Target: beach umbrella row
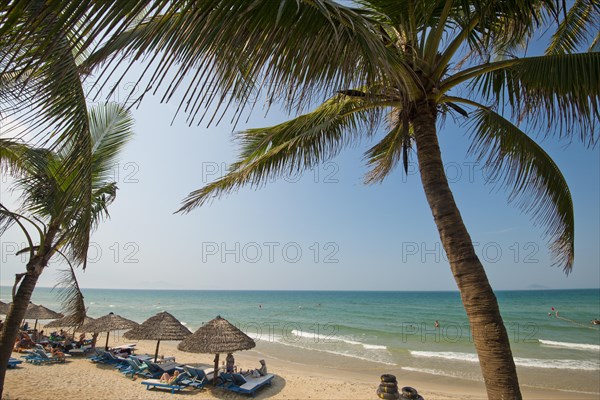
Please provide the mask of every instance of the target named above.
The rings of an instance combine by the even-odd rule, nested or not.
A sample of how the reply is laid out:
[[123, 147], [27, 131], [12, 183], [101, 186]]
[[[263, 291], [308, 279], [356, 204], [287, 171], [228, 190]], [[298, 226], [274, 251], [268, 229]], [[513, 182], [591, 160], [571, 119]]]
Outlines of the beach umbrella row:
[[193, 333], [176, 318], [168, 312], [161, 312], [145, 321], [137, 327], [125, 333], [124, 337], [128, 339], [139, 340], [157, 340], [157, 343], [154, 357], [154, 361], [157, 362], [159, 348], [161, 340], [181, 340]]
[[[215, 354], [214, 365], [214, 380], [218, 379], [219, 358], [220, 354], [252, 349], [256, 346], [255, 341], [228, 321], [220, 316], [206, 323], [193, 333], [171, 314], [167, 312], [161, 312], [140, 324], [115, 314], [112, 312], [102, 317], [95, 319], [86, 316], [83, 324], [77, 323], [73, 316], [64, 316], [45, 307], [30, 303], [25, 318], [36, 319], [43, 319], [60, 318], [47, 324], [46, 327], [70, 327], [75, 326], [86, 332], [107, 332], [105, 349], [108, 349], [109, 336], [111, 331], [128, 330], [123, 336], [128, 339], [141, 340], [157, 340], [157, 344], [154, 359], [157, 360], [159, 347], [162, 340], [183, 340], [178, 346], [179, 350], [186, 352]], [[7, 313], [10, 305], [0, 302], [0, 313]]]

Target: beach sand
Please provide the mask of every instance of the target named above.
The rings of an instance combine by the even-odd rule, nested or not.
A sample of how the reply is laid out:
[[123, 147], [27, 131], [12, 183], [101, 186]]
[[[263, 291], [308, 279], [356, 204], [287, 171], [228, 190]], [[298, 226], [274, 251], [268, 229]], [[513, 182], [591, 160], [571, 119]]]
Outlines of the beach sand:
[[[269, 372], [276, 375], [271, 387], [267, 387], [258, 392], [256, 399], [373, 400], [378, 398], [375, 393], [382, 373], [396, 374], [400, 386], [414, 386], [426, 400], [447, 399], [486, 399], [483, 383], [402, 370], [399, 366], [386, 367], [379, 364], [329, 354], [323, 355], [322, 362], [315, 363], [314, 357], [307, 360], [302, 351], [296, 349], [288, 354], [279, 354], [275, 357], [268, 344], [259, 342], [254, 350], [235, 353], [236, 365], [243, 369], [256, 368], [263, 357], [267, 362]], [[70, 357], [66, 363], [39, 366], [23, 363], [16, 369], [7, 371], [3, 398], [14, 400], [19, 399], [50, 399], [71, 400], [94, 399], [165, 399], [172, 395], [167, 391], [155, 389], [147, 390], [140, 383], [142, 378], [131, 379], [125, 377], [110, 366], [94, 364], [84, 358]], [[177, 362], [188, 364], [211, 364], [215, 355], [186, 353], [176, 350], [177, 342], [162, 342], [159, 354], [176, 357]], [[597, 399], [597, 394], [577, 393], [545, 390], [538, 388], [522, 387], [525, 399]], [[203, 390], [188, 390], [175, 394], [173, 398], [214, 399], [238, 399], [249, 398], [220, 389], [209, 387]], [[116, 336], [111, 342], [113, 346], [129, 343], [137, 343], [137, 354], [154, 354], [156, 341], [130, 341]], [[104, 345], [101, 334], [97, 345]], [[14, 353], [13, 357], [19, 358], [21, 354]]]

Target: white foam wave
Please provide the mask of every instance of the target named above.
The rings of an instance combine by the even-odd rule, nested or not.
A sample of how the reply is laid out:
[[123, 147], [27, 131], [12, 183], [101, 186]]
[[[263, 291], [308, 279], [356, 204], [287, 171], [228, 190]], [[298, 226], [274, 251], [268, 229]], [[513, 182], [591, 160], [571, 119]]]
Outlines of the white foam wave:
[[557, 347], [561, 347], [579, 350], [591, 350], [600, 351], [600, 345], [590, 344], [577, 343], [563, 342], [554, 341], [538, 339], [539, 342], [544, 345]]
[[374, 350], [387, 350], [387, 347], [385, 346], [380, 345], [362, 344], [362, 345], [365, 349]]
[[[586, 360], [556, 359], [536, 359], [515, 357], [514, 359], [517, 366], [537, 368], [554, 369], [587, 370], [591, 371], [600, 370], [600, 363], [592, 361]], [[440, 358], [444, 359], [471, 362], [478, 362], [478, 358], [476, 354], [471, 353], [449, 352], [410, 351], [411, 355], [415, 357], [436, 358]]]
[[[305, 345], [302, 345], [300, 341], [296, 342], [288, 340], [285, 338], [276, 335], [272, 337], [272, 341], [286, 346], [315, 351], [348, 357], [365, 361], [374, 362], [391, 366], [397, 366], [397, 364], [386, 360], [382, 359], [381, 355], [389, 355], [389, 353], [380, 353], [382, 352], [374, 353], [369, 353], [374, 355], [378, 354], [381, 356], [367, 357], [357, 354], [351, 352], [347, 352], [327, 349], [310, 347]], [[354, 343], [360, 344], [358, 341]], [[312, 338], [315, 336], [309, 336]]]
[[471, 353], [451, 352], [441, 352], [419, 351], [410, 351], [411, 355], [415, 357], [435, 358], [439, 358], [453, 360], [473, 362], [478, 362], [478, 358], [476, 354]]
[[[456, 373], [435, 369], [424, 368], [404, 367], [404, 366], [400, 368], [407, 371], [423, 373], [440, 376], [443, 376], [455, 378], [467, 378], [466, 376]], [[483, 381], [483, 379], [474, 377], [468, 377], [470, 379], [478, 381]]]
[[297, 330], [293, 330], [290, 332], [294, 335], [299, 337], [312, 339], [316, 341], [323, 340], [329, 337], [327, 337], [320, 335], [314, 332], [305, 332]]
[[110, 308], [114, 308], [115, 306], [116, 305], [111, 305], [113, 304], [109, 305]]
[[368, 344], [353, 340], [343, 337], [331, 335], [320, 335], [315, 332], [305, 332], [296, 330], [292, 330], [291, 333], [296, 336], [313, 340], [316, 342], [334, 343], [338, 342], [342, 342], [347, 344], [361, 346], [365, 349], [370, 350], [387, 350], [387, 346]]
[[592, 371], [600, 370], [600, 363], [591, 361], [583, 360], [559, 359], [546, 360], [540, 359], [530, 359], [517, 357], [515, 360], [515, 365], [520, 366], [537, 368], [556, 369], [585, 370]]

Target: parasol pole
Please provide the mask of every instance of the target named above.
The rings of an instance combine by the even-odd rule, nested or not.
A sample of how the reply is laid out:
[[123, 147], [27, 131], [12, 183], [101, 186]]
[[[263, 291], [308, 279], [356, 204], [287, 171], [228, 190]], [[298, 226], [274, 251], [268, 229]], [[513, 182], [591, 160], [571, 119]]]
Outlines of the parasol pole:
[[155, 355], [154, 360], [155, 364], [157, 362], [157, 358], [159, 349], [160, 341], [162, 340], [158, 339], [156, 347]]
[[108, 346], [110, 331], [108, 331], [107, 334], [106, 342], [105, 347], [105, 351], [108, 351]]
[[213, 384], [216, 385], [217, 383], [218, 374], [219, 370], [219, 353], [216, 353], [214, 361], [214, 367], [213, 380]]

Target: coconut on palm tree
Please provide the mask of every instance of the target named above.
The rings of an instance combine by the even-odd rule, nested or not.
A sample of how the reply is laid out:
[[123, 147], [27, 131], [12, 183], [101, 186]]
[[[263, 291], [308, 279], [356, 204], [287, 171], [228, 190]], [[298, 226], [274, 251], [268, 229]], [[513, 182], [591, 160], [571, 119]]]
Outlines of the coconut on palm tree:
[[[79, 237], [83, 234], [89, 237], [90, 231], [82, 233], [78, 226], [90, 219], [92, 229], [108, 216], [108, 207], [115, 198], [117, 187], [112, 175], [119, 152], [131, 137], [133, 121], [128, 111], [119, 105], [111, 103], [91, 108], [88, 117], [93, 148], [91, 160], [92, 172], [90, 210], [80, 207], [80, 195], [74, 195], [70, 187], [74, 180], [74, 173], [66, 167], [71, 149], [66, 147], [61, 151], [55, 152], [30, 146], [19, 141], [0, 138], [0, 167], [2, 171], [15, 177], [14, 188], [20, 192], [20, 209], [12, 211], [0, 203], [0, 233], [14, 225], [18, 225], [28, 241], [28, 246], [25, 250], [29, 255], [25, 272], [17, 275], [13, 291], [13, 302], [6, 318], [1, 335], [0, 358], [0, 382], [3, 382], [6, 367], [19, 326], [39, 277], [55, 254], [61, 254], [69, 261], [77, 251], [76, 246], [90, 239]], [[66, 312], [73, 316], [86, 316], [82, 296], [68, 296]], [[64, 274], [65, 279], [74, 280], [74, 272], [72, 267]], [[37, 241], [29, 232], [33, 229], [38, 235]], [[76, 287], [71, 294], [81, 294]]]

